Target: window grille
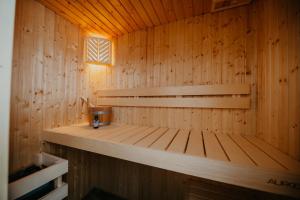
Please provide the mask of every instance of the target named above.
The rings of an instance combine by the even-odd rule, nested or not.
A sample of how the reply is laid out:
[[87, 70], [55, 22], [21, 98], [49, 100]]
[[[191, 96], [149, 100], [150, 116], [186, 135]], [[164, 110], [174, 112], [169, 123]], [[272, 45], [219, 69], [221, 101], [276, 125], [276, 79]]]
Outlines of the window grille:
[[88, 37], [86, 41], [86, 61], [87, 63], [100, 64], [110, 65], [112, 62], [112, 46], [111, 41], [103, 38]]

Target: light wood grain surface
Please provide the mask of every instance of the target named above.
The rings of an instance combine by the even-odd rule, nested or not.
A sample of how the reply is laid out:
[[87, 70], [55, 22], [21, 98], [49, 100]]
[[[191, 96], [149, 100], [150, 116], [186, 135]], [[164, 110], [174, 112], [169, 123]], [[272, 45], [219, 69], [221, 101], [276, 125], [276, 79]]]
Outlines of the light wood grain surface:
[[[118, 132], [122, 133], [117, 135], [116, 132], [109, 132], [109, 127], [96, 130], [92, 128], [88, 129], [88, 125], [74, 125], [72, 126], [45, 130], [42, 136], [43, 140], [50, 142], [100, 154], [134, 162], [194, 176], [223, 182], [227, 183], [275, 193], [288, 195], [296, 197], [300, 195], [296, 188], [290, 187], [282, 187], [277, 184], [273, 184], [268, 181], [272, 180], [284, 180], [293, 183], [297, 183], [300, 179], [300, 168], [290, 166], [299, 166], [299, 162], [289, 157], [269, 146], [261, 140], [253, 137], [250, 138], [237, 135], [216, 134], [208, 132], [193, 132], [201, 137], [191, 136], [191, 130], [181, 129], [173, 129], [153, 127], [153, 129], [141, 126], [131, 126], [125, 125], [124, 129]], [[144, 135], [138, 142], [129, 144], [127, 139], [135, 137], [137, 135]], [[195, 143], [203, 147], [195, 151]], [[268, 148], [262, 148], [256, 145], [259, 143]], [[112, 128], [116, 130], [115, 126], [124, 126], [116, 123]], [[204, 155], [200, 152], [203, 148]], [[200, 139], [204, 141], [192, 141]], [[106, 134], [106, 137], [101, 136]]]

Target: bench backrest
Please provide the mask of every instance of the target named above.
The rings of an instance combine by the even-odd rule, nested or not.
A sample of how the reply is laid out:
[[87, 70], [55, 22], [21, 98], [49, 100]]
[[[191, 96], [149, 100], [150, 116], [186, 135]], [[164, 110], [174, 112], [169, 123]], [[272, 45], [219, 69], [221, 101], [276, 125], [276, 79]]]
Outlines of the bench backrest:
[[97, 105], [106, 106], [115, 106], [138, 107], [161, 107], [184, 108], [222, 108], [245, 109], [250, 109], [250, 84], [220, 84], [218, 85], [206, 85], [184, 86], [158, 87], [154, 88], [144, 88], [122, 89], [112, 89], [98, 90], [96, 94], [97, 96]]

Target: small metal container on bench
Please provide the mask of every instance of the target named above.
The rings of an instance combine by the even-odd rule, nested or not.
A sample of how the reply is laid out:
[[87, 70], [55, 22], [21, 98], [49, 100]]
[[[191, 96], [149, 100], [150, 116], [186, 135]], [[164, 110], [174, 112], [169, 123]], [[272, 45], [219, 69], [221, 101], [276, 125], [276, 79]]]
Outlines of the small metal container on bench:
[[98, 121], [98, 125], [101, 126], [109, 125], [111, 123], [112, 113], [112, 107], [102, 106], [97, 106], [95, 107], [89, 107], [89, 122], [90, 126], [93, 126], [93, 122], [96, 118]]

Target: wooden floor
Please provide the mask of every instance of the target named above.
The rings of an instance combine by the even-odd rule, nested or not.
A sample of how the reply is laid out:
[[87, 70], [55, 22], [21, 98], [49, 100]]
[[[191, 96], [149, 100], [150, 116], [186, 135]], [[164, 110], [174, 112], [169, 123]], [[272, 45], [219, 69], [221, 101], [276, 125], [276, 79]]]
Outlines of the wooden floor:
[[[200, 131], [154, 127], [147, 127], [123, 125], [114, 125], [116, 124], [94, 130], [86, 125], [77, 125], [53, 129], [44, 131], [43, 140], [88, 151], [131, 161], [186, 174], [234, 184], [256, 189], [283, 194], [299, 195], [300, 163], [277, 150], [270, 145], [255, 137], [246, 137], [238, 135], [233, 135], [217, 134]], [[280, 181], [287, 181], [289, 184], [279, 186]], [[239, 180], [232, 177], [240, 175]]]

